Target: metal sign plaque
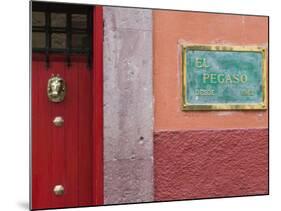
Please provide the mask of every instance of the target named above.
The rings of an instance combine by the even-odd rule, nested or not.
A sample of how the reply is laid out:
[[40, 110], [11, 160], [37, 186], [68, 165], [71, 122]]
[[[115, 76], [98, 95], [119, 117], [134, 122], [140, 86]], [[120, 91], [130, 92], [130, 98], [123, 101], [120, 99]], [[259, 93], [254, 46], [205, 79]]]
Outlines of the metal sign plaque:
[[221, 110], [266, 109], [266, 71], [265, 48], [257, 47], [223, 46], [193, 46], [188, 45], [182, 47], [182, 69], [183, 101], [182, 110]]

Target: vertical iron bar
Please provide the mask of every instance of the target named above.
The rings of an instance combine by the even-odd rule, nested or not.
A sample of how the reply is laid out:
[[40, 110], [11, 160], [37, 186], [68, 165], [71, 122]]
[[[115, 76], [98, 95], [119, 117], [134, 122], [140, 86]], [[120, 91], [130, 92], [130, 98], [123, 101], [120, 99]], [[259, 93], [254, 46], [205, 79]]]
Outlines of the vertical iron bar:
[[45, 14], [46, 23], [45, 28], [45, 42], [46, 48], [45, 53], [46, 59], [45, 57], [46, 64], [46, 68], [48, 69], [50, 65], [49, 64], [49, 53], [51, 45], [51, 41], [50, 26], [50, 14], [49, 7], [47, 6]]
[[67, 40], [66, 44], [67, 42], [66, 49], [66, 56], [67, 66], [70, 67], [71, 65], [71, 60], [70, 58], [72, 46], [71, 48], [71, 38], [72, 40], [71, 30], [72, 26], [71, 21], [71, 14], [68, 10], [67, 15], [66, 32], [67, 37], [66, 40], [67, 38], [66, 42]]
[[93, 15], [92, 8], [94, 7], [92, 7], [88, 9], [87, 14], [87, 28], [88, 44], [88, 46], [89, 44], [87, 53], [88, 59], [88, 69], [91, 70], [92, 66], [92, 54], [93, 50], [92, 52], [93, 44], [93, 27], [92, 29], [93, 23], [93, 17], [92, 13]]

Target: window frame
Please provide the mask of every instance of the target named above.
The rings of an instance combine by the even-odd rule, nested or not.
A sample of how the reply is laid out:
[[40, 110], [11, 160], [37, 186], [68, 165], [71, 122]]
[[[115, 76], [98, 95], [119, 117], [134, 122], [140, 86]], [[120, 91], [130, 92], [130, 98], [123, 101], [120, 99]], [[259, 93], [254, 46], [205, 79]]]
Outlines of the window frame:
[[[92, 62], [92, 56], [93, 36], [93, 32], [92, 28], [93, 24], [93, 16], [92, 7], [87, 5], [82, 5], [59, 3], [53, 3], [33, 2], [32, 7], [32, 12], [43, 12], [45, 16], [45, 26], [32, 26], [32, 32], [40, 32], [45, 34], [45, 48], [34, 48], [32, 45], [32, 53], [44, 53], [45, 55], [47, 68], [49, 65], [49, 55], [53, 53], [63, 54], [66, 58], [66, 61], [69, 67], [71, 63], [70, 55], [78, 54], [87, 55], [88, 59], [88, 65], [90, 69]], [[51, 40], [52, 33], [65, 33], [66, 37], [66, 44], [65, 48], [52, 48], [52, 38]], [[66, 23], [65, 27], [55, 27], [51, 26], [51, 13], [62, 13], [66, 14]], [[84, 47], [72, 48], [72, 34], [83, 34], [87, 36], [87, 43], [88, 47]], [[75, 14], [86, 15], [86, 28], [78, 28], [72, 27], [72, 15], [77, 15]]]

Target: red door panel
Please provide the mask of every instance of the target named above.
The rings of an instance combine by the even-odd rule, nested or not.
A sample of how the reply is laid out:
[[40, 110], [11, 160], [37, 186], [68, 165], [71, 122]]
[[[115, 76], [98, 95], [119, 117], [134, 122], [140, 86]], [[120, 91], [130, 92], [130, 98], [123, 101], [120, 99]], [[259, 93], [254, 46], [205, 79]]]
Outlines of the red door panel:
[[[92, 142], [93, 138], [92, 129], [92, 71], [88, 69], [86, 57], [80, 56], [73, 56], [71, 59], [72, 62], [70, 68], [65, 64], [63, 56], [50, 56], [50, 67], [46, 69], [44, 57], [39, 55], [34, 55], [33, 60], [32, 75], [33, 79], [32, 96], [33, 110], [32, 129], [33, 167], [32, 165], [33, 173], [32, 177], [33, 179], [32, 189], [33, 195], [33, 208], [44, 208], [67, 207], [92, 205], [92, 183], [93, 179], [92, 174], [92, 168], [93, 164], [92, 160]], [[47, 96], [47, 84], [49, 79], [53, 74], [61, 76], [66, 81], [66, 95], [64, 101], [59, 103], [50, 102]], [[62, 185], [65, 193], [61, 196], [56, 196], [53, 192], [54, 185]], [[53, 123], [53, 119], [60, 115], [64, 120], [64, 125], [61, 127], [56, 127]]]
[[[92, 64], [89, 69], [89, 57], [85, 54], [72, 54], [70, 58], [71, 64], [66, 63], [66, 58], [64, 53], [50, 53], [48, 67], [46, 61], [46, 55], [43, 53], [37, 53], [33, 52], [32, 57], [32, 172], [32, 184], [31, 209], [55, 208], [99, 205], [103, 204], [103, 124], [102, 55], [103, 28], [102, 7], [97, 6], [93, 8], [93, 22], [92, 29], [93, 51]], [[64, 100], [58, 103], [51, 102], [48, 98], [47, 93], [47, 88], [48, 80], [54, 75], [58, 75], [64, 79], [66, 84], [66, 94]], [[53, 124], [54, 117], [62, 117], [64, 121], [63, 126], [58, 127]], [[62, 186], [65, 189], [63, 195], [56, 195], [53, 188], [58, 185]]]
[[[79, 206], [88, 206], [92, 204], [92, 187], [93, 183], [92, 170], [93, 163], [92, 156], [92, 134], [92, 107], [93, 109], [92, 102], [92, 79], [91, 75], [92, 71], [79, 71], [78, 78], [79, 76], [79, 82], [78, 86], [79, 88], [79, 92], [77, 101], [79, 102], [78, 113], [78, 123], [79, 121], [78, 130], [78, 141], [79, 139], [78, 148], [78, 178]], [[82, 69], [80, 64], [79, 69]]]

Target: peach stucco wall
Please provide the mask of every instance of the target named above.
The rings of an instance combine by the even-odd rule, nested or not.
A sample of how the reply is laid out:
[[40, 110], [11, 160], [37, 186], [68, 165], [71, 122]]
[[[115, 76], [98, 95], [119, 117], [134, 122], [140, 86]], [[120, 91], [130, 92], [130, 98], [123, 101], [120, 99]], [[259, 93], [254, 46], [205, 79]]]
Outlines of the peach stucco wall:
[[180, 43], [183, 41], [196, 44], [216, 44], [239, 45], [256, 45], [266, 47], [268, 46], [268, 17], [247, 16], [204, 13], [190, 12], [168, 11], [154, 10], [153, 15], [153, 51], [154, 67], [153, 67], [155, 107], [155, 120], [154, 131], [173, 130], [196, 129], [251, 128], [263, 128], [268, 127], [268, 111], [191, 111], [185, 112], [181, 110], [181, 97], [180, 56]]

